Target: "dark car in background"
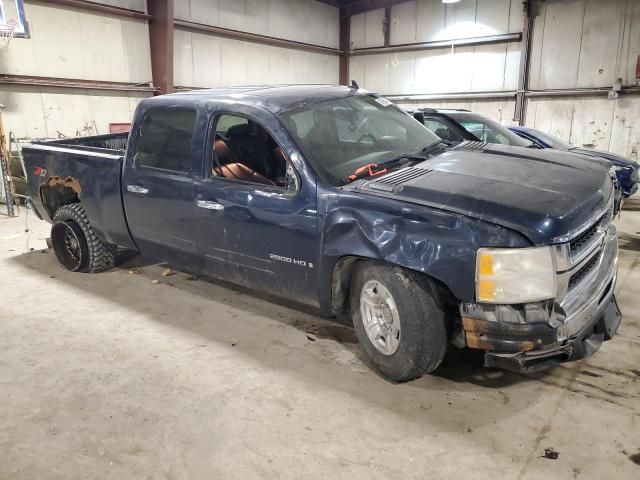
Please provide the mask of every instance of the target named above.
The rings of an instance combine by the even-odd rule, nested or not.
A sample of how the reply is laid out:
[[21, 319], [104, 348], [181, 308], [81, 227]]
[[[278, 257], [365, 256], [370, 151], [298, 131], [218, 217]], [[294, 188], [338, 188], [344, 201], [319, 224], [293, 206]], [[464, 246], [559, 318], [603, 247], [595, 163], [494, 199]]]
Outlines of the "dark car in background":
[[[479, 114], [462, 109], [440, 109], [423, 108], [415, 110], [406, 110], [417, 120], [435, 133], [444, 141], [450, 145], [456, 145], [465, 141], [480, 141], [492, 144], [498, 144], [537, 149], [542, 148], [550, 148], [567, 151], [589, 157], [595, 162], [614, 169], [617, 182], [615, 208], [617, 212], [621, 205], [621, 198], [630, 196], [637, 190], [638, 174], [638, 165], [634, 162], [610, 153], [578, 148], [546, 135], [550, 141], [555, 139], [555, 143], [551, 143], [536, 141], [530, 136], [520, 135], [521, 131], [514, 131], [525, 127], [507, 127], [491, 119]], [[545, 135], [537, 130], [536, 134]]]
[[638, 188], [639, 167], [638, 163], [634, 161], [613, 153], [605, 151], [581, 148], [573, 145], [558, 138], [536, 129], [528, 127], [516, 126], [509, 127], [509, 129], [525, 139], [530, 141], [539, 148], [549, 148], [568, 151], [592, 157], [601, 158], [609, 162], [615, 170], [617, 179], [625, 198], [634, 194]]
[[414, 118], [431, 130], [442, 139], [452, 144], [456, 144], [466, 141], [483, 141], [487, 143], [507, 145], [522, 147], [536, 147], [532, 142], [521, 137], [496, 121], [476, 113], [461, 109], [440, 109], [422, 108], [415, 110], [408, 110], [408, 113], [412, 114]]

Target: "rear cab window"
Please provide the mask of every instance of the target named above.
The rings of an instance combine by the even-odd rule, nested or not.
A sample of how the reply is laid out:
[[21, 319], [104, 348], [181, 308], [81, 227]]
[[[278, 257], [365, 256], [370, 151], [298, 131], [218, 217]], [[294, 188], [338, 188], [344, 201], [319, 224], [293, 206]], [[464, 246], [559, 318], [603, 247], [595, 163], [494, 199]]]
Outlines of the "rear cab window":
[[187, 174], [191, 172], [191, 158], [194, 129], [197, 114], [195, 110], [190, 109], [164, 108], [154, 108], [146, 111], [135, 142], [134, 164], [139, 167], [158, 169]]

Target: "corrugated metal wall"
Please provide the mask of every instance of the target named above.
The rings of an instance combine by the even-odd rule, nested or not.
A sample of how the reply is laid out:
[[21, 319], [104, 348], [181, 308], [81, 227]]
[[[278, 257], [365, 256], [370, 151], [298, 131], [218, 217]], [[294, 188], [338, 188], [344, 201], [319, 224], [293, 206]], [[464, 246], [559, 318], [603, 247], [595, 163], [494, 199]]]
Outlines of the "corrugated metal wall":
[[[516, 89], [520, 52], [520, 43], [432, 49], [415, 52], [382, 54], [352, 57], [350, 63], [350, 75], [364, 87], [389, 95], [500, 91]], [[445, 5], [439, 0], [420, 0], [394, 5], [391, 10], [390, 45], [458, 39], [517, 32], [522, 30], [521, 0], [463, 0], [458, 3]], [[382, 26], [385, 10], [381, 9], [351, 17], [351, 49], [383, 46], [384, 38]]]
[[[31, 39], [14, 38], [8, 51], [0, 53], [0, 73], [7, 74], [142, 83], [151, 81], [148, 26], [146, 21], [113, 16], [46, 3], [25, 1], [25, 13], [30, 27]], [[108, 133], [108, 123], [129, 122], [136, 106], [145, 94], [48, 87], [0, 85], [0, 102], [6, 106], [3, 114], [7, 128], [19, 137], [56, 137], [59, 133], [69, 136], [79, 133]], [[145, 0], [104, 0], [100, 3], [146, 11]]]
[[[134, 19], [33, 0], [24, 2], [31, 33], [31, 39], [14, 39], [9, 50], [0, 54], [0, 74], [136, 83], [144, 84], [152, 81], [148, 23], [143, 19]], [[177, 28], [175, 32], [175, 85], [201, 87], [236, 84], [295, 83], [338, 83], [338, 56], [270, 46], [192, 32]], [[0, 102], [6, 106], [4, 116], [7, 129], [22, 137], [55, 137], [59, 134], [70, 135], [107, 132], [109, 123], [129, 122], [139, 101], [149, 94], [50, 87], [0, 85]], [[311, 0], [174, 0], [176, 19], [283, 38], [337, 49], [339, 21], [337, 8]], [[100, 0], [99, 3], [146, 12], [146, 0]]]
[[[338, 83], [338, 56], [329, 54], [315, 53], [263, 45], [177, 29], [175, 33], [174, 75], [176, 86], [206, 87], [240, 84], [295, 83]], [[177, 19], [329, 47], [338, 48], [338, 8], [311, 0], [183, 0], [175, 3], [175, 15]]]
[[[622, 78], [622, 85], [636, 85], [635, 72], [637, 59], [640, 54], [640, 2], [633, 0], [550, 0], [541, 5], [535, 21], [531, 65], [530, 89], [536, 90], [570, 88], [611, 87], [617, 78]], [[611, 100], [601, 96], [547, 98], [533, 98], [529, 100], [527, 110], [527, 125], [545, 130], [575, 144], [616, 152], [637, 160], [640, 159], [640, 95], [622, 95], [618, 100]]]
[[[635, 70], [640, 48], [640, 2], [635, 0], [547, 0], [538, 4], [533, 33], [530, 82], [529, 89], [536, 90], [611, 87], [617, 78], [623, 78], [623, 85], [636, 85]], [[513, 43], [351, 57], [350, 75], [366, 88], [389, 95], [439, 95], [517, 90], [521, 44]], [[546, 130], [578, 145], [606, 149], [638, 159], [640, 136], [640, 95], [621, 96], [618, 100], [608, 100], [605, 96], [531, 97], [527, 102], [526, 124]], [[416, 0], [394, 5], [391, 10], [390, 45], [453, 39], [523, 31], [521, 0], [463, 0], [455, 4], [445, 5], [439, 0]], [[400, 103], [407, 105], [464, 108], [483, 112], [505, 123], [512, 123], [515, 105], [512, 99], [470, 100], [458, 99], [445, 101], [405, 100]], [[351, 49], [383, 46], [383, 29], [384, 9], [354, 16], [351, 25]]]

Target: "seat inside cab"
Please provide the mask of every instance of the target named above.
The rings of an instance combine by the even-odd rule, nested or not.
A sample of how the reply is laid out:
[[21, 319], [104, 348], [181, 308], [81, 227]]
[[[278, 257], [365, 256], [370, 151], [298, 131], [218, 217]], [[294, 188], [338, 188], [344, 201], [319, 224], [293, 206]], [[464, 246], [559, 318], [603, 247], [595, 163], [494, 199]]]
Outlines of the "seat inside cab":
[[246, 118], [227, 115], [222, 115], [216, 123], [216, 128], [214, 144], [214, 161], [212, 171], [212, 175], [252, 182], [260, 184], [286, 187], [286, 156], [282, 150], [262, 126]]

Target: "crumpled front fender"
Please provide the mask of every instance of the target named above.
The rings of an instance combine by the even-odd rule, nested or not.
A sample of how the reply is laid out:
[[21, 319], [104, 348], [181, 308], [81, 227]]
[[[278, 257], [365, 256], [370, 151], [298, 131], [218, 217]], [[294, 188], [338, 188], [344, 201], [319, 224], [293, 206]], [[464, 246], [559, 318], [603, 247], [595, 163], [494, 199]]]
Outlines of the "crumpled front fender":
[[346, 255], [382, 261], [425, 273], [444, 284], [459, 301], [473, 301], [475, 285], [475, 262], [477, 249], [484, 246], [525, 247], [532, 244], [518, 232], [462, 215], [386, 199], [372, 198], [355, 194], [340, 196], [340, 204], [331, 197], [326, 199], [322, 228], [322, 269], [327, 281], [331, 284], [336, 263]]

